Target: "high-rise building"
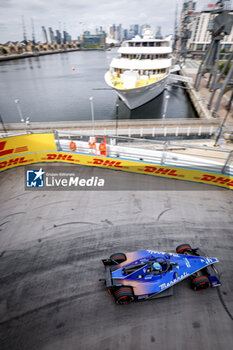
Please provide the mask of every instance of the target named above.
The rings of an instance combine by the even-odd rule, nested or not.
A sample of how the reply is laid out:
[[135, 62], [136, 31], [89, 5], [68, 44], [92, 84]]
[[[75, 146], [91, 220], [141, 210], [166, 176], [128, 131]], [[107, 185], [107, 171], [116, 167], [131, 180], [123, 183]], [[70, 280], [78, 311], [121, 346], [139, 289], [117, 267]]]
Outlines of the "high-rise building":
[[63, 32], [63, 43], [66, 44], [67, 43], [71, 43], [72, 39], [70, 34], [68, 32], [64, 31]]
[[139, 35], [139, 25], [137, 24], [133, 24], [135, 25], [130, 25], [130, 32], [135, 34], [134, 35], [134, 36]]
[[46, 30], [44, 26], [42, 26], [42, 32], [43, 42], [47, 44], [48, 43], [48, 39]]
[[163, 39], [161, 32], [161, 26], [157, 26], [155, 35], [155, 39]]
[[143, 24], [140, 28], [140, 35], [144, 35], [143, 34], [145, 30], [145, 29], [150, 28], [150, 25], [146, 24]]
[[190, 25], [193, 21], [195, 14], [196, 2], [192, 0], [184, 0], [183, 3], [180, 19], [178, 34], [179, 38], [177, 45], [179, 51], [182, 57], [186, 55], [187, 48], [187, 44], [188, 40], [191, 36]]
[[56, 30], [56, 36], [55, 40], [56, 38], [56, 43], [59, 44], [63, 43], [62, 42], [62, 36], [59, 30]]
[[115, 39], [115, 35], [116, 27], [114, 23], [111, 27], [110, 25], [109, 32], [109, 36], [111, 39]]
[[[217, 6], [208, 6], [208, 5], [204, 7], [203, 11], [197, 13], [196, 12], [192, 22], [190, 23], [189, 28], [191, 35], [187, 43], [187, 47], [188, 51], [193, 52], [201, 52], [199, 51], [205, 52], [209, 45], [212, 39], [211, 30], [213, 26], [213, 22], [214, 18], [219, 14], [215, 12]], [[229, 35], [225, 35], [221, 41], [221, 52], [222, 50], [226, 53], [233, 50], [233, 25], [231, 31]], [[229, 13], [233, 16], [233, 11]], [[211, 5], [213, 4], [208, 4]]]
[[123, 40], [127, 40], [128, 38], [128, 29], [124, 29], [123, 32]]
[[128, 32], [128, 40], [131, 40], [134, 36], [134, 30], [132, 29], [131, 28]]
[[50, 42], [53, 44], [55, 41], [54, 33], [51, 27], [49, 27], [49, 30]]
[[135, 36], [139, 34], [139, 26], [140, 25], [136, 24], [134, 26], [134, 34]]
[[120, 42], [122, 41], [122, 26], [120, 23], [117, 27], [116, 25], [115, 40], [116, 40]]
[[100, 26], [100, 27], [95, 29], [96, 35], [103, 33], [105, 33], [102, 26]]

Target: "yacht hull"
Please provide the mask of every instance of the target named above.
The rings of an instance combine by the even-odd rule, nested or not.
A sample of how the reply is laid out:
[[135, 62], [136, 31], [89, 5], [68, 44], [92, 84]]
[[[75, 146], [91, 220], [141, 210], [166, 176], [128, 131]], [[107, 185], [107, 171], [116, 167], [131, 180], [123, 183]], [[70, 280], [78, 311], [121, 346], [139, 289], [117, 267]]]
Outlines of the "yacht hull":
[[137, 108], [153, 99], [163, 92], [166, 87], [168, 80], [168, 76], [156, 82], [149, 85], [137, 88], [129, 89], [118, 89], [113, 86], [110, 81], [109, 77], [109, 73], [107, 72], [105, 76], [105, 80], [107, 84], [113, 88], [121, 99], [126, 105], [130, 110]]

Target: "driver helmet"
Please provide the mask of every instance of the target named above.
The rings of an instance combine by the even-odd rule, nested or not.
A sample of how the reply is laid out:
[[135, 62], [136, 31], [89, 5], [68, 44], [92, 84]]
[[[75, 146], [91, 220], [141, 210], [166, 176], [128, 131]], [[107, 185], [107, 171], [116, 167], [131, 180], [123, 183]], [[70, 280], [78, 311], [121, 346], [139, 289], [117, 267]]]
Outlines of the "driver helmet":
[[153, 264], [153, 269], [156, 271], [161, 271], [162, 269], [161, 265], [159, 264], [161, 263], [155, 262]]

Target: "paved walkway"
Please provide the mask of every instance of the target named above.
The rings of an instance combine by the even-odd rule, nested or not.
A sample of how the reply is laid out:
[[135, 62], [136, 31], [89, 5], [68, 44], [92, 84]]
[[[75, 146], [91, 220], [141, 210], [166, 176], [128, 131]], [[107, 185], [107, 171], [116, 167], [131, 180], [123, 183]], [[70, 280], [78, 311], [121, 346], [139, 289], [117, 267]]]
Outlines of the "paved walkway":
[[[199, 157], [203, 159], [210, 160], [221, 163], [224, 165], [229, 155], [229, 152], [233, 150], [233, 144], [222, 144], [224, 145], [214, 147], [215, 140], [211, 139], [212, 140], [184, 140], [173, 142], [168, 144], [167, 148], [167, 152], [190, 155], [191, 156]], [[122, 146], [136, 148], [154, 150], [161, 151], [164, 149], [164, 145], [145, 143], [140, 142], [136, 143], [131, 143], [127, 142], [125, 143], [121, 143]], [[231, 161], [230, 159], [228, 164], [233, 164], [233, 155]]]

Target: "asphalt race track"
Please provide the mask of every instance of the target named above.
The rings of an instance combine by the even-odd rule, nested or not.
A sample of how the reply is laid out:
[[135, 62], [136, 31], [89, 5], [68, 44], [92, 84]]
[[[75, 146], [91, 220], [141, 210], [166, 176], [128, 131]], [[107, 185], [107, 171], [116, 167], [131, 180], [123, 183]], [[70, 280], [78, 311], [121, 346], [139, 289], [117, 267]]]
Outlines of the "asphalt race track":
[[[233, 277], [233, 192], [204, 185], [177, 181], [95, 168], [79, 166], [82, 173], [98, 176], [110, 171], [113, 179], [120, 177], [122, 183], [127, 184], [145, 182], [151, 190], [143, 191], [24, 191], [25, 173], [24, 167], [14, 169], [0, 173], [1, 208], [0, 231], [0, 350], [7, 350], [99, 350], [132, 349], [185, 350], [200, 349], [210, 350], [232, 349], [233, 337]], [[222, 284], [221, 290], [211, 289], [201, 292], [193, 292], [188, 280], [176, 286], [172, 297], [120, 306], [116, 305], [113, 300], [106, 292], [103, 282], [97, 280], [105, 275], [101, 258], [109, 257], [112, 253], [149, 249], [175, 252], [175, 247], [182, 243], [189, 243], [194, 247], [199, 246], [211, 256], [218, 257], [220, 261], [216, 266], [220, 273]]]

